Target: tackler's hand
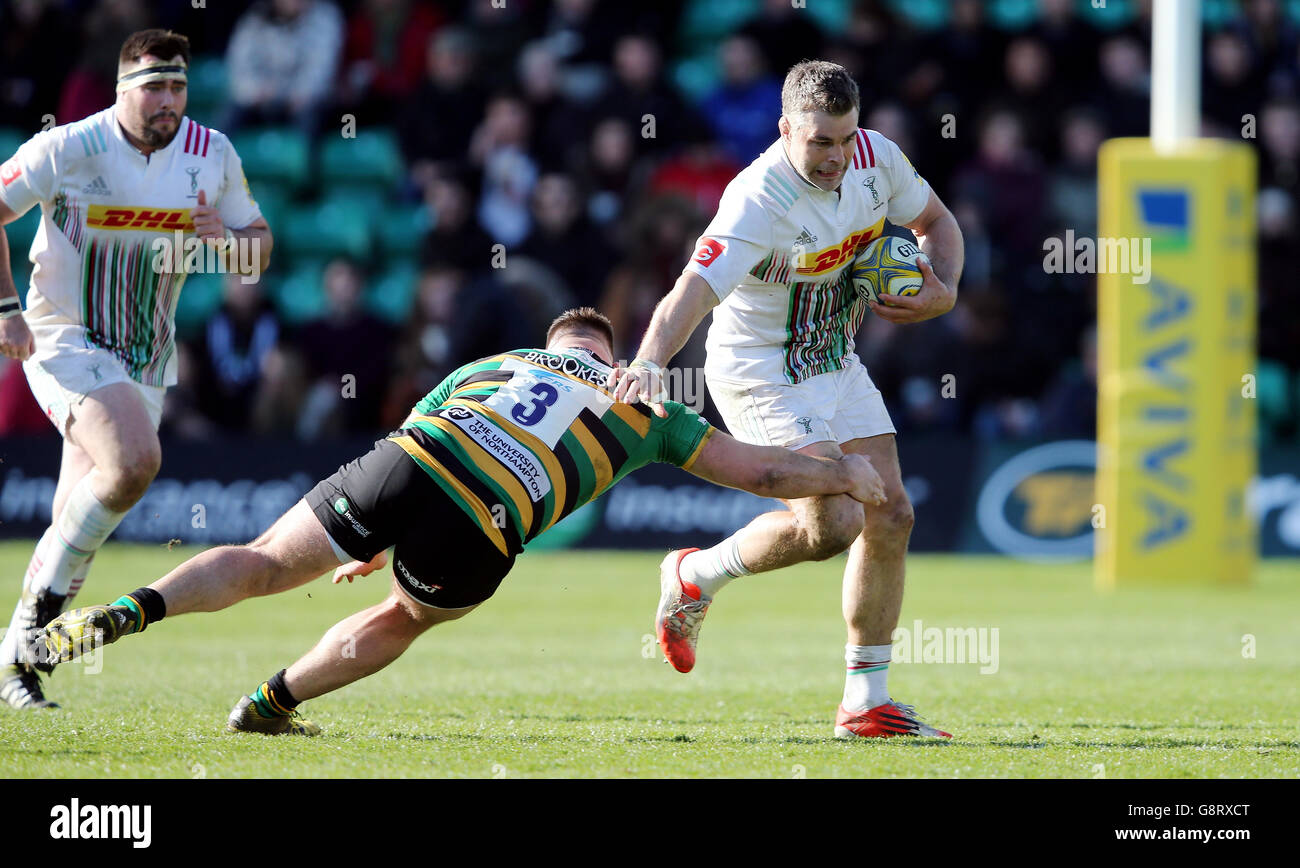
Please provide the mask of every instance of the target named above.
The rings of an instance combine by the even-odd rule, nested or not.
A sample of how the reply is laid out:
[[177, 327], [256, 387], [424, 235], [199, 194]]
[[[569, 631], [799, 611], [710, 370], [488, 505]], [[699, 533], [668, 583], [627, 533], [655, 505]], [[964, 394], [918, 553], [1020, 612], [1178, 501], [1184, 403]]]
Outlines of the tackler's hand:
[[368, 562], [352, 561], [337, 568], [334, 573], [332, 583], [338, 584], [345, 576], [350, 584], [354, 577], [363, 577], [387, 565], [388, 559], [387, 550], [382, 550]]
[[665, 418], [668, 414], [663, 405], [668, 396], [664, 384], [664, 369], [657, 364], [648, 360], [636, 359], [625, 368], [617, 366], [609, 376], [605, 387], [612, 391], [615, 400], [624, 403], [633, 404], [639, 401], [646, 403], [658, 417]]

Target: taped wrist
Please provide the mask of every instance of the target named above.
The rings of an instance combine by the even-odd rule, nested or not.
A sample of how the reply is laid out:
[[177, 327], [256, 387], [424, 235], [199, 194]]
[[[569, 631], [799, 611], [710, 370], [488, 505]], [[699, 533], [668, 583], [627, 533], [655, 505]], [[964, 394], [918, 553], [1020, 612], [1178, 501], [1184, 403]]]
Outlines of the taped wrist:
[[665, 384], [666, 377], [664, 368], [652, 361], [645, 359], [638, 358], [629, 363], [628, 368], [643, 368], [652, 374], [652, 385], [656, 387], [654, 393], [648, 396], [641, 394], [642, 399], [650, 403], [661, 403], [669, 398]]

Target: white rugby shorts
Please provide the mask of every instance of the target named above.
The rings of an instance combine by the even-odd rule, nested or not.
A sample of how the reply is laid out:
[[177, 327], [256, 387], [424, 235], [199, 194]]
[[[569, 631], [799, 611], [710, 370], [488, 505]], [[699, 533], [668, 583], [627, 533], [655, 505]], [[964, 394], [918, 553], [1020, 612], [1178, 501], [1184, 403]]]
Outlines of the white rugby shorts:
[[35, 341], [35, 353], [22, 363], [32, 392], [43, 411], [64, 438], [75, 407], [94, 391], [116, 383], [127, 383], [135, 387], [156, 431], [161, 419], [166, 388], [141, 384], [130, 377], [119, 359], [107, 350], [90, 345], [86, 339], [84, 327], [72, 324], [30, 325]]
[[741, 383], [706, 375], [709, 390], [732, 436], [751, 444], [780, 446], [796, 449], [818, 442], [831, 441], [842, 444], [851, 440], [896, 432], [882, 398], [861, 362], [854, 356], [843, 369], [817, 375], [797, 384], [779, 383]]

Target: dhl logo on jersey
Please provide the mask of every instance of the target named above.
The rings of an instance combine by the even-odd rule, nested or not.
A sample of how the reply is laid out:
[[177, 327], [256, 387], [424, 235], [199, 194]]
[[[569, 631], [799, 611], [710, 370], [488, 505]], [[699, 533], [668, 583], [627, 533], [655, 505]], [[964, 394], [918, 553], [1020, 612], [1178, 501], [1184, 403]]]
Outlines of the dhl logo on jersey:
[[126, 231], [145, 231], [172, 232], [177, 230], [188, 231], [193, 229], [190, 209], [162, 209], [142, 207], [122, 206], [88, 205], [87, 227], [92, 229]]
[[835, 269], [847, 262], [880, 233], [884, 223], [883, 219], [871, 227], [854, 233], [843, 240], [840, 244], [817, 251], [796, 251], [791, 260], [797, 273], [805, 275], [819, 275]]

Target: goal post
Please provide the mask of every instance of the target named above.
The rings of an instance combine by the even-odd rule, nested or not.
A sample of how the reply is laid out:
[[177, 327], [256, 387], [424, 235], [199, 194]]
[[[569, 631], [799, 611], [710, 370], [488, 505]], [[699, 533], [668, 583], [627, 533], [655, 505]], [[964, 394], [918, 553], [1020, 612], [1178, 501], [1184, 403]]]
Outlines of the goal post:
[[1102, 589], [1134, 584], [1248, 583], [1257, 554], [1257, 533], [1247, 496], [1257, 465], [1254, 391], [1256, 290], [1255, 237], [1255, 153], [1245, 142], [1195, 138], [1199, 117], [1200, 0], [1154, 0], [1151, 138], [1113, 139], [1103, 144], [1099, 157], [1099, 233], [1103, 241], [1129, 240], [1150, 253], [1142, 274], [1109, 272], [1098, 274], [1098, 429], [1097, 496], [1102, 518], [1096, 532], [1095, 580]]

